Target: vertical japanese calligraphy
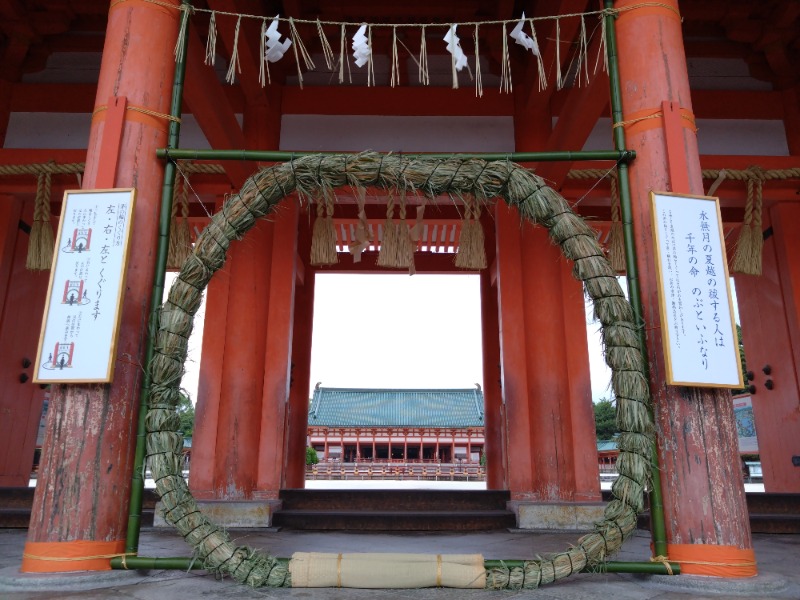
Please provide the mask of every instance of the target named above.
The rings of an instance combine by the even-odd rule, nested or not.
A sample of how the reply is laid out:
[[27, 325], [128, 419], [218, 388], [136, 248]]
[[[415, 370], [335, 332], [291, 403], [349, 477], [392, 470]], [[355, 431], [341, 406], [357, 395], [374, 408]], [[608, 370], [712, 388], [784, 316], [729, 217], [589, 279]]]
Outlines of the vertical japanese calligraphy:
[[724, 241], [717, 198], [651, 192], [654, 241], [656, 247], [661, 319], [668, 384], [716, 387], [743, 387]]
[[48, 295], [37, 354], [34, 382], [41, 383], [67, 382], [110, 382], [113, 377], [114, 359], [124, 285], [135, 193], [133, 189], [65, 191], [50, 280]]

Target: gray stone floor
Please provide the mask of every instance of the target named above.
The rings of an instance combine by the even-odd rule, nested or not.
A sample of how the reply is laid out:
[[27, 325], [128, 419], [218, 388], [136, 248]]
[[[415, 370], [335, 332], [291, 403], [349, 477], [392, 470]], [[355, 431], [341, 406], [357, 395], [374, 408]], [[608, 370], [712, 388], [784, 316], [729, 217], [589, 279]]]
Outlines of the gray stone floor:
[[[274, 598], [301, 598], [314, 600], [361, 599], [396, 600], [451, 600], [492, 596], [567, 600], [591, 598], [606, 598], [616, 600], [733, 598], [800, 599], [800, 535], [754, 535], [754, 541], [760, 574], [750, 580], [730, 580], [685, 576], [674, 577], [613, 574], [581, 574], [538, 590], [519, 592], [490, 592], [478, 590], [424, 589], [420, 590], [288, 589], [250, 589], [228, 580], [218, 581], [203, 572], [147, 571], [87, 573], [44, 575], [20, 574], [18, 570], [26, 537], [25, 530], [0, 530], [0, 598], [10, 600], [34, 600], [56, 598], [83, 600], [107, 599], [168, 600], [175, 598], [221, 598], [225, 599]], [[521, 559], [564, 549], [577, 540], [576, 534], [497, 532], [428, 534], [424, 533], [394, 534], [239, 530], [231, 534], [244, 543], [267, 550], [276, 556], [290, 556], [294, 551], [360, 552], [482, 553], [486, 559]], [[141, 536], [140, 556], [184, 556], [190, 554], [184, 542], [171, 530], [144, 529]], [[628, 561], [646, 561], [649, 556], [649, 532], [639, 531], [615, 558]]]

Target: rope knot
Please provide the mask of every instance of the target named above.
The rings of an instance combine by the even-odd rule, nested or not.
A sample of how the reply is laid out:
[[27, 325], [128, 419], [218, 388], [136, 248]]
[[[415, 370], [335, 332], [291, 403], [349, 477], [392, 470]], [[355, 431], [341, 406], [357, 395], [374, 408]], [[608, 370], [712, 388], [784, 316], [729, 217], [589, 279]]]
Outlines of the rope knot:
[[663, 564], [667, 571], [669, 575], [674, 575], [674, 573], [670, 563], [668, 557], [661, 555], [652, 557], [649, 559], [651, 563], [658, 563]]

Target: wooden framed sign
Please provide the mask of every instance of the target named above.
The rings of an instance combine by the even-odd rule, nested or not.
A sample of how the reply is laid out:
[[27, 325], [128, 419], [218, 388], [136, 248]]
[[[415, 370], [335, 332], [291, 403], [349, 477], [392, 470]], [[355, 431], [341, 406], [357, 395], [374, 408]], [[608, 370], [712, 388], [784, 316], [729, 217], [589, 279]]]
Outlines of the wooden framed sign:
[[83, 383], [112, 381], [122, 299], [124, 290], [135, 194], [135, 189], [121, 189], [65, 191], [36, 361], [33, 381], [37, 383]]
[[663, 192], [651, 192], [653, 232], [657, 261], [660, 314], [668, 384], [707, 387], [743, 388], [742, 376], [723, 233], [718, 199], [713, 197], [682, 195]]

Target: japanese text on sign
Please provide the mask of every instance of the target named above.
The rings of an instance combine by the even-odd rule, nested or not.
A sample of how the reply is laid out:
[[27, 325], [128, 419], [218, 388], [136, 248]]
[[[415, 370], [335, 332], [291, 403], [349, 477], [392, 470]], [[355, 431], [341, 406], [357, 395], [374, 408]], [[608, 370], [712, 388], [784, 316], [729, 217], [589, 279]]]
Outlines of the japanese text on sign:
[[654, 239], [656, 245], [662, 330], [667, 368], [667, 384], [721, 387], [742, 387], [737, 337], [734, 323], [727, 264], [717, 198], [678, 195], [652, 192]]
[[67, 191], [64, 199], [36, 365], [35, 382], [106, 382], [112, 379], [117, 336], [135, 193], [132, 189], [93, 191]]

